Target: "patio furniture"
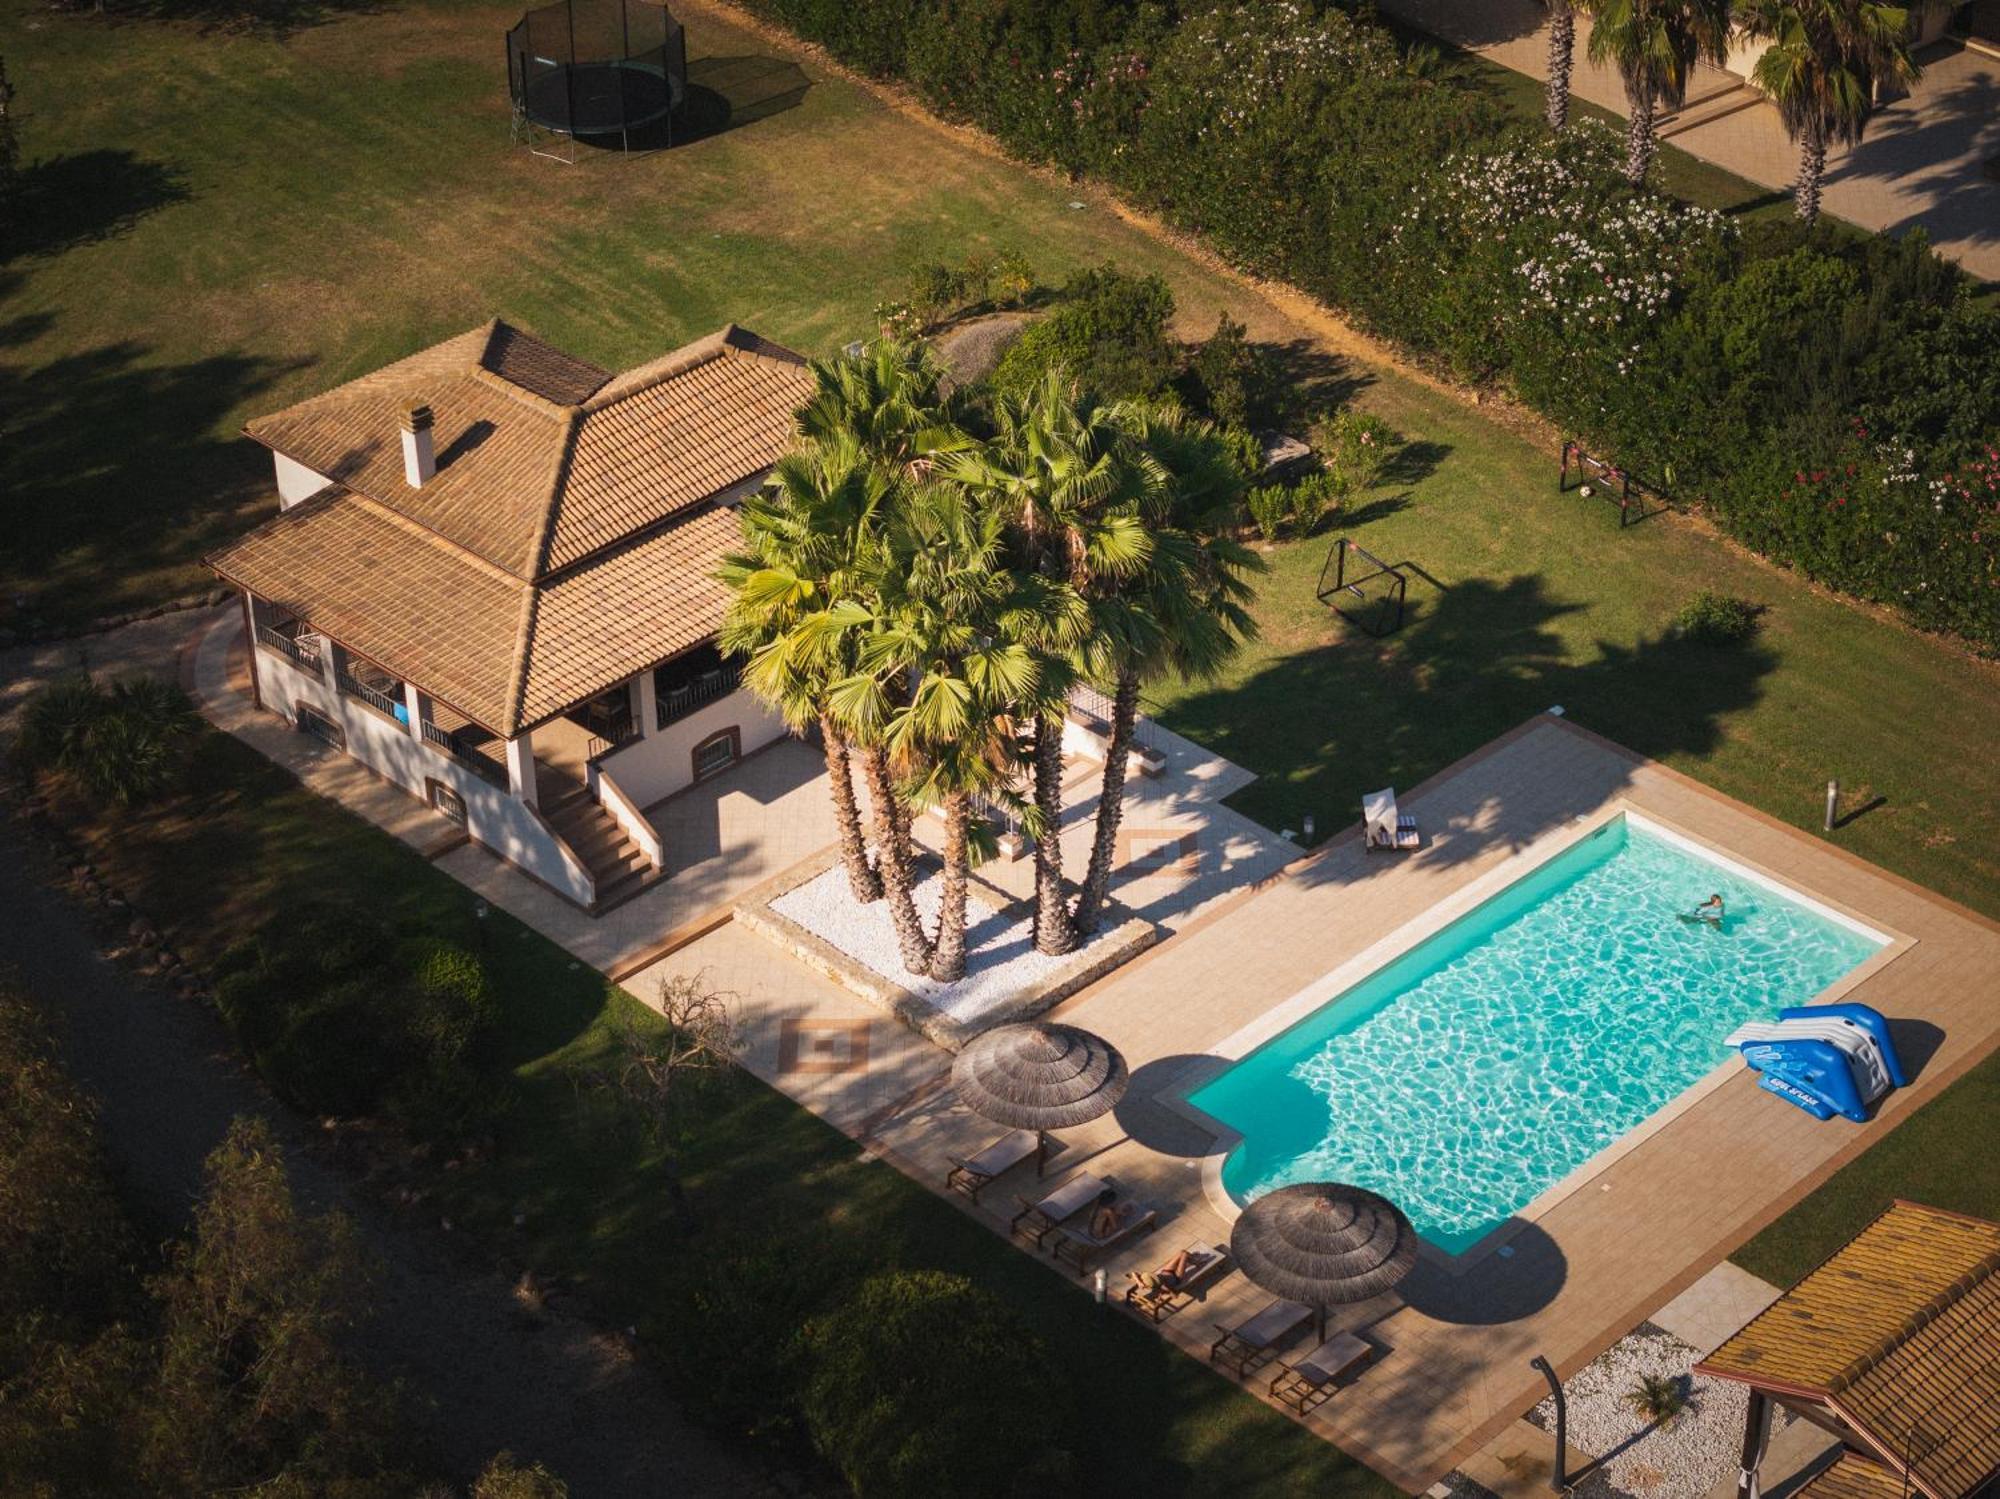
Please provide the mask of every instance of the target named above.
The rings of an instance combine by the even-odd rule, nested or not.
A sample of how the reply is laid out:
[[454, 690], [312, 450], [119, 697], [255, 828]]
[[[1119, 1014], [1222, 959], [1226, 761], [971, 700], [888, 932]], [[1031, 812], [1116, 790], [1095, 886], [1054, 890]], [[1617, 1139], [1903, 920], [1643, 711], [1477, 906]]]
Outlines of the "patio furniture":
[[1024, 1197], [1016, 1196], [1022, 1210], [1010, 1221], [1010, 1232], [1037, 1247], [1066, 1221], [1091, 1206], [1101, 1194], [1112, 1187], [1111, 1181], [1086, 1172], [1071, 1178], [1034, 1203]]
[[1270, 1395], [1293, 1408], [1301, 1415], [1330, 1397], [1339, 1378], [1372, 1356], [1375, 1350], [1372, 1345], [1351, 1332], [1341, 1332], [1328, 1339], [1296, 1361], [1279, 1360], [1279, 1371], [1273, 1375], [1269, 1388]]
[[1251, 1370], [1273, 1355], [1275, 1347], [1315, 1318], [1315, 1307], [1299, 1302], [1276, 1298], [1252, 1317], [1229, 1328], [1215, 1323], [1222, 1335], [1211, 1344], [1210, 1363], [1219, 1363], [1239, 1378], [1245, 1377]]
[[1394, 788], [1387, 789], [1367, 794], [1363, 798], [1365, 846], [1368, 851], [1417, 849], [1422, 843], [1414, 815], [1399, 813]]
[[1038, 1130], [1013, 1130], [986, 1146], [976, 1154], [966, 1158], [951, 1156], [952, 1168], [947, 1178], [947, 1187], [977, 1201], [980, 1191], [1000, 1176], [1032, 1157], [1036, 1160], [1039, 1172], [1045, 1153], [1045, 1140]]
[[1247, 1278], [1269, 1293], [1320, 1309], [1319, 1337], [1325, 1339], [1325, 1309], [1329, 1304], [1352, 1305], [1389, 1293], [1415, 1267], [1419, 1241], [1406, 1216], [1392, 1202], [1368, 1190], [1340, 1183], [1308, 1181], [1276, 1188], [1251, 1201], [1231, 1228], [1230, 1251]]
[[1114, 1249], [1126, 1241], [1152, 1229], [1157, 1224], [1157, 1212], [1149, 1208], [1139, 1208], [1137, 1204], [1127, 1204], [1135, 1210], [1122, 1218], [1119, 1224], [1111, 1233], [1100, 1238], [1088, 1231], [1088, 1227], [1063, 1230], [1056, 1239], [1053, 1251], [1056, 1261], [1073, 1267], [1079, 1276], [1085, 1273], [1093, 1259]]
[[1228, 1249], [1220, 1245], [1191, 1245], [1183, 1252], [1192, 1262], [1191, 1267], [1171, 1285], [1160, 1283], [1160, 1271], [1144, 1286], [1128, 1286], [1125, 1296], [1126, 1305], [1157, 1324], [1204, 1295], [1209, 1285], [1219, 1278], [1229, 1265]]

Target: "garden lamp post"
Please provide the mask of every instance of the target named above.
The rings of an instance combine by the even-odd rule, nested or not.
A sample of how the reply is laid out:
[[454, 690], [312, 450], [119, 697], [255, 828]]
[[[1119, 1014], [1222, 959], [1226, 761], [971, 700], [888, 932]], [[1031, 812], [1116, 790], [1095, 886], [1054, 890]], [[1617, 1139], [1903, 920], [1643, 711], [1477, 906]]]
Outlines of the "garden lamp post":
[[1564, 1493], [1569, 1486], [1566, 1468], [1567, 1441], [1566, 1436], [1566, 1397], [1562, 1385], [1553, 1368], [1545, 1357], [1537, 1355], [1531, 1362], [1531, 1367], [1543, 1374], [1550, 1388], [1555, 1415], [1555, 1455], [1550, 1482], [1551, 1491]]

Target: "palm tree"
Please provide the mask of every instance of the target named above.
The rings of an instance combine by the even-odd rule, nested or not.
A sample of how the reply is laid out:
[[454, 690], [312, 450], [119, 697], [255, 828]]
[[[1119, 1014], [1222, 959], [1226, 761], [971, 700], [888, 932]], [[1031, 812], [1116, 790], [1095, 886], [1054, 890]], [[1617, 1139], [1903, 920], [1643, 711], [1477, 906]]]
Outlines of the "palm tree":
[[1588, 51], [1593, 61], [1615, 63], [1624, 81], [1629, 110], [1626, 173], [1633, 186], [1643, 186], [1658, 148], [1654, 117], [1660, 107], [1678, 108], [1685, 100], [1697, 59], [1706, 56], [1719, 63], [1726, 54], [1729, 30], [1729, 0], [1571, 0], [1593, 18]]
[[916, 806], [939, 806], [944, 818], [940, 907], [928, 975], [943, 983], [964, 977], [967, 888], [978, 799], [1003, 794], [1019, 768], [1020, 738], [1014, 727], [1018, 705], [1035, 699], [1039, 658], [1023, 641], [1039, 627], [1017, 617], [1041, 595], [1031, 585], [1026, 590], [1005, 564], [1005, 518], [954, 484], [928, 484], [907, 490], [889, 532], [879, 584], [878, 622], [862, 649], [861, 669], [839, 692], [854, 717], [883, 724], [882, 745], [904, 772], [903, 794]]
[[1143, 685], [1171, 674], [1194, 680], [1213, 675], [1257, 630], [1247, 606], [1252, 593], [1246, 575], [1264, 568], [1263, 560], [1228, 534], [1245, 480], [1211, 423], [1187, 419], [1177, 407], [1137, 403], [1120, 408], [1118, 418], [1163, 480], [1150, 489], [1142, 514], [1152, 545], [1144, 566], [1131, 575], [1100, 611], [1098, 674], [1113, 682], [1112, 716], [1090, 861], [1075, 910], [1075, 924], [1084, 934], [1097, 930], [1108, 893], [1122, 813], [1128, 761]]
[[872, 456], [901, 474], [933, 453], [961, 447], [969, 441], [959, 426], [957, 400], [943, 391], [944, 368], [926, 344], [884, 339], [869, 344], [860, 353], [811, 362], [816, 391], [796, 415], [800, 435], [811, 443], [849, 436]]
[[744, 549], [727, 557], [717, 574], [732, 592], [718, 640], [725, 653], [748, 656], [743, 682], [797, 731], [819, 727], [839, 835], [842, 862], [855, 898], [866, 904], [882, 897], [882, 879], [870, 862], [854, 789], [849, 739], [828, 703], [832, 684], [852, 672], [856, 652], [855, 629], [867, 616], [857, 599], [875, 550], [891, 482], [850, 437], [834, 434], [823, 443], [790, 452], [775, 466], [764, 490], [743, 507]]
[[1559, 134], [1566, 128], [1569, 104], [1575, 33], [1575, 13], [1569, 0], [1546, 0], [1551, 17], [1548, 43], [1545, 115], [1551, 131]]
[[1871, 0], [1739, 0], [1744, 30], [1770, 42], [1753, 69], [1752, 80], [1774, 100], [1787, 131], [1800, 150], [1800, 172], [1794, 189], [1797, 213], [1809, 226], [1818, 219], [1828, 144], [1858, 145], [1873, 110], [1877, 86], [1885, 81], [1908, 85], [1921, 75], [1909, 51], [1910, 17], [1907, 8]]
[[1034, 925], [1036, 950], [1051, 955], [1069, 951], [1077, 941], [1060, 849], [1062, 736], [1068, 694], [1096, 623], [1091, 608], [1143, 565], [1153, 546], [1139, 515], [1141, 501], [1159, 477], [1114, 419], [1114, 408], [1077, 390], [1062, 370], [1051, 370], [1042, 383], [1018, 398], [999, 397], [994, 413], [997, 432], [990, 443], [949, 453], [940, 460], [939, 472], [965, 487], [1005, 520], [1017, 559], [1024, 572], [1069, 589], [1036, 618], [1047, 623], [1047, 636], [1026, 643], [1041, 653], [1040, 698], [1031, 706], [1033, 804], [1042, 833], [1035, 840], [1036, 882]]

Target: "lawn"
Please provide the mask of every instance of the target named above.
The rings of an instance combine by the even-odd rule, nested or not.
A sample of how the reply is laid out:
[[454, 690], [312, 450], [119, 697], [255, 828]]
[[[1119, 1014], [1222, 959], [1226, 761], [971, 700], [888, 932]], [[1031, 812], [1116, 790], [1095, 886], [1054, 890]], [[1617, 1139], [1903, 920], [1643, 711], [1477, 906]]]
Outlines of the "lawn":
[[310, 792], [242, 744], [205, 729], [193, 786], [165, 804], [133, 814], [104, 813], [67, 801], [61, 811], [109, 877], [198, 965], [207, 964], [274, 913], [312, 901], [350, 902], [388, 930], [407, 927], [485, 951], [504, 1018], [487, 1060], [513, 1100], [490, 1157], [445, 1170], [411, 1167], [431, 1201], [411, 1215], [416, 1228], [449, 1216], [457, 1245], [478, 1244], [480, 1256], [583, 1291], [606, 1320], [640, 1327], [642, 1340], [671, 1338], [678, 1277], [712, 1246], [784, 1233], [872, 1267], [932, 1267], [963, 1273], [1021, 1311], [1075, 1380], [1081, 1473], [1118, 1473], [1120, 1487], [1166, 1495], [1312, 1493], [1385, 1499], [1396, 1491], [1364, 1467], [1248, 1396], [1120, 1313], [1096, 1308], [1078, 1288], [887, 1165], [863, 1160], [855, 1143], [746, 1073], [733, 1073], [707, 1103], [679, 1162], [696, 1227], [692, 1235], [670, 1215], [659, 1160], [640, 1137], [579, 1097], [571, 1072], [607, 1060], [619, 1015], [656, 1025], [652, 1012], [501, 911], [479, 922], [469, 892], [394, 839]]
[[1192, 328], [1211, 329], [1227, 289], [1100, 207], [1070, 209], [1075, 192], [947, 139], [846, 84], [825, 79], [694, 4], [679, 7], [706, 119], [733, 99], [735, 125], [669, 151], [627, 160], [599, 151], [568, 167], [511, 146], [502, 41], [520, 2], [368, 5], [283, 36], [52, 12], [37, 0], [0, 0], [34, 214], [0, 273], [0, 405], [9, 412], [0, 463], [8, 536], [0, 557], [0, 629], [19, 619], [83, 620], [207, 584], [197, 559], [271, 507], [269, 457], [237, 433], [248, 415], [287, 404], [499, 313], [606, 367], [624, 368], [732, 321], [816, 354], [875, 331], [872, 313], [923, 260], [1019, 246], [1050, 280], [1105, 257], [1170, 275]]

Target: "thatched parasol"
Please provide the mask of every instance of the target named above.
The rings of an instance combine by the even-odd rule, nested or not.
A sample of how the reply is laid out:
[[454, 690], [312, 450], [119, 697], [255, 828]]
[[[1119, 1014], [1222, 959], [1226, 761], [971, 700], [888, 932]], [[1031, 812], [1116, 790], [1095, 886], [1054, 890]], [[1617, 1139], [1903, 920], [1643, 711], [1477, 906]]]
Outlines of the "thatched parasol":
[[1279, 1187], [1250, 1203], [1239, 1216], [1231, 1233], [1231, 1254], [1246, 1276], [1265, 1291], [1319, 1308], [1322, 1337], [1327, 1305], [1366, 1301], [1397, 1286], [1416, 1263], [1418, 1238], [1406, 1217], [1393, 1203], [1366, 1189], [1335, 1183], [1305, 1183]]
[[1074, 1127], [1110, 1112], [1124, 1095], [1129, 1079], [1126, 1063], [1118, 1051], [1102, 1038], [1071, 1026], [1051, 1023], [1023, 1023], [997, 1027], [978, 1036], [960, 1051], [953, 1065], [953, 1081], [962, 1100], [982, 1117], [1011, 1128], [1043, 1131]]

